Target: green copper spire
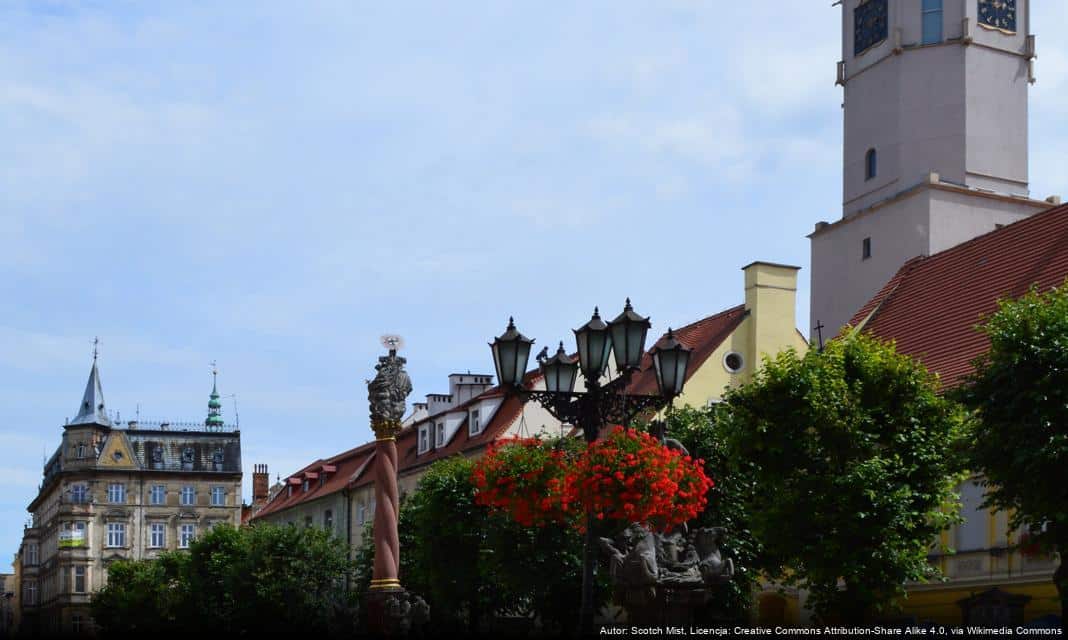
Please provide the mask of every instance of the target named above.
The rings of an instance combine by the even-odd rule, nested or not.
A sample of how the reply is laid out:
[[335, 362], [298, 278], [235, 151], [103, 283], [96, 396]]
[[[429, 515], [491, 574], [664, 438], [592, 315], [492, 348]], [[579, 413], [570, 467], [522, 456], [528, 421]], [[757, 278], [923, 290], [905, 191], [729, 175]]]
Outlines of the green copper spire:
[[205, 421], [205, 426], [210, 429], [220, 429], [225, 425], [221, 413], [221, 405], [220, 396], [217, 390], [217, 368], [214, 361], [212, 362], [213, 388], [209, 399], [208, 408], [208, 415]]

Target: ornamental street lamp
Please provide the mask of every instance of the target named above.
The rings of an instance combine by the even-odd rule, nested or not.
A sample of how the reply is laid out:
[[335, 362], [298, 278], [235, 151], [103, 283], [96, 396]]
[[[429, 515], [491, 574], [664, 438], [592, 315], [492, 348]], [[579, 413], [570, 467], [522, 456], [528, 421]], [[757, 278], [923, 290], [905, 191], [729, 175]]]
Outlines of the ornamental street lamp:
[[[670, 329], [650, 352], [658, 390], [655, 394], [628, 394], [627, 389], [635, 373], [640, 371], [650, 321], [634, 312], [628, 298], [623, 312], [606, 325], [596, 308], [590, 321], [574, 331], [577, 345], [577, 361], [566, 353], [561, 342], [556, 354], [551, 357], [539, 356], [539, 367], [545, 382], [545, 391], [526, 388], [524, 379], [531, 346], [534, 341], [523, 336], [516, 328], [512, 317], [505, 332], [490, 344], [501, 387], [525, 401], [535, 400], [562, 423], [574, 424], [581, 428], [587, 444], [596, 441], [604, 424], [629, 425], [635, 417], [645, 412], [662, 409], [682, 392], [691, 351], [677, 340]], [[587, 506], [580, 627], [583, 634], [592, 631], [594, 611], [593, 596], [597, 547], [594, 532], [595, 521], [592, 509]], [[614, 379], [603, 381], [609, 362], [609, 353], [614, 353], [617, 374]], [[574, 392], [578, 371], [582, 372], [585, 383], [585, 392]]]

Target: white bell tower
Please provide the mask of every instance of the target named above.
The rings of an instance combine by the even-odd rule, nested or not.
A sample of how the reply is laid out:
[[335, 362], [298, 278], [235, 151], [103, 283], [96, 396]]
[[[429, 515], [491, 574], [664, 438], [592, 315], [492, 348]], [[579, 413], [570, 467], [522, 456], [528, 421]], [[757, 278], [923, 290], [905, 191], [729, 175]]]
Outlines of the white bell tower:
[[843, 207], [841, 220], [818, 223], [811, 237], [811, 326], [822, 323], [825, 337], [836, 333], [911, 257], [933, 254], [1049, 207], [1049, 202], [1031, 199], [1028, 190], [1028, 87], [1033, 81], [1034, 40], [1029, 33], [1029, 0], [842, 0], [842, 59], [837, 66], [837, 81], [844, 89]]

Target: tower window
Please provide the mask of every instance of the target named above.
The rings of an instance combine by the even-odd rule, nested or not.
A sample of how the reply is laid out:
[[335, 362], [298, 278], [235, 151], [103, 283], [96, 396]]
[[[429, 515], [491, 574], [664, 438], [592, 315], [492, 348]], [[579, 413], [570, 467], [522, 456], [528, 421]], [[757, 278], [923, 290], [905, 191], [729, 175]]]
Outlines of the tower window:
[[938, 43], [942, 41], [943, 20], [943, 4], [942, 0], [923, 0], [922, 7], [922, 44], [926, 45]]
[[865, 237], [862, 242], [862, 259], [866, 260], [871, 257], [871, 237]]
[[875, 149], [871, 148], [866, 152], [865, 159], [865, 180], [873, 179], [877, 173], [877, 153]]
[[886, 40], [888, 31], [888, 0], [862, 0], [854, 10], [854, 55], [858, 56], [869, 49]]

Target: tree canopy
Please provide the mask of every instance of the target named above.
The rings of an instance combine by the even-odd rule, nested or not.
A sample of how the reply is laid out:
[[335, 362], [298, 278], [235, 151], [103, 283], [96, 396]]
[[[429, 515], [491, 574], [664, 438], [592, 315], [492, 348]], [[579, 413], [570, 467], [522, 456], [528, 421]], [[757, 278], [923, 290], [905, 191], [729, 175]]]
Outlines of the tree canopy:
[[[488, 617], [506, 615], [537, 618], [546, 631], [569, 631], [577, 624], [582, 562], [582, 535], [567, 526], [554, 524], [525, 527], [476, 503], [472, 479], [473, 461], [459, 456], [435, 462], [420, 480], [415, 491], [402, 502], [399, 525], [401, 544], [401, 580], [404, 587], [424, 597], [430, 606], [431, 623], [436, 631], [481, 632]], [[357, 572], [359, 584], [369, 583], [373, 558], [370, 549], [372, 530], [367, 527], [359, 555]], [[598, 590], [601, 604], [606, 601], [607, 587]]]
[[863, 335], [851, 335], [801, 355], [790, 349], [769, 360], [751, 383], [730, 391], [724, 399], [722, 432], [728, 440], [728, 455], [734, 468], [746, 466], [751, 475], [749, 515], [753, 533], [763, 546], [761, 567], [784, 584], [806, 587], [817, 614], [855, 623], [884, 608], [903, 592], [905, 582], [929, 579], [934, 571], [927, 559], [933, 540], [956, 519], [954, 488], [961, 476], [959, 442], [964, 430], [963, 410], [937, 392], [937, 380], [911, 359], [896, 352], [893, 346]]
[[969, 450], [972, 469], [984, 473], [986, 488], [985, 506], [1009, 512], [1011, 529], [1025, 528], [1034, 543], [1061, 551], [1061, 563], [1054, 577], [1061, 597], [1062, 619], [1068, 617], [1068, 570], [1064, 562], [1068, 546], [1068, 381], [1068, 284], [1042, 293], [1033, 289], [1019, 299], [1000, 301], [998, 309], [980, 327], [990, 341], [990, 350], [976, 362], [975, 372], [957, 394], [976, 414], [974, 437]]
[[753, 492], [753, 475], [750, 463], [742, 460], [735, 461], [730, 458], [727, 446], [728, 437], [724, 429], [724, 405], [720, 404], [715, 408], [694, 408], [688, 406], [673, 410], [667, 414], [667, 436], [678, 440], [693, 457], [704, 460], [705, 471], [715, 482], [708, 494], [708, 505], [688, 526], [695, 527], [717, 526], [725, 528], [726, 535], [720, 546], [725, 556], [732, 559], [736, 573], [722, 594], [717, 594], [717, 606], [721, 612], [739, 623], [747, 623], [752, 607], [752, 597], [757, 578], [761, 548], [751, 529], [751, 496]]
[[128, 632], [177, 632], [219, 634], [266, 630], [276, 633], [345, 633], [356, 629], [357, 605], [346, 591], [346, 580], [353, 572], [345, 543], [320, 529], [260, 524], [238, 529], [225, 525], [214, 527], [192, 542], [188, 551], [164, 552], [158, 560], [120, 561], [110, 564], [108, 584], [93, 596], [92, 609], [95, 622], [108, 634]]

